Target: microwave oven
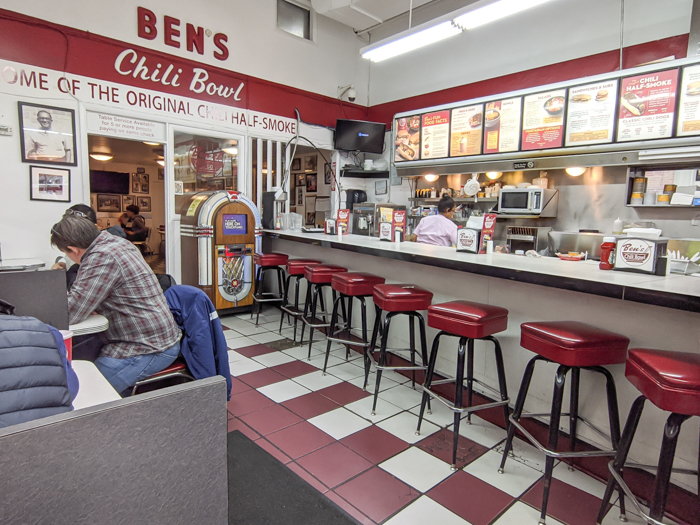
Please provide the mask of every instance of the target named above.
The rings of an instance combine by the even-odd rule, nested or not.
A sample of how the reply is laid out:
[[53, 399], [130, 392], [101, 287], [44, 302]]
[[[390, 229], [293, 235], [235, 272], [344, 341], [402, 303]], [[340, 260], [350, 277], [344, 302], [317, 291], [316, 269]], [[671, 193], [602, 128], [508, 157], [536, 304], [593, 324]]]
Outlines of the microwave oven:
[[504, 214], [530, 215], [544, 217], [556, 217], [558, 204], [558, 190], [539, 187], [531, 186], [527, 188], [507, 188], [501, 189], [499, 196], [499, 213]]

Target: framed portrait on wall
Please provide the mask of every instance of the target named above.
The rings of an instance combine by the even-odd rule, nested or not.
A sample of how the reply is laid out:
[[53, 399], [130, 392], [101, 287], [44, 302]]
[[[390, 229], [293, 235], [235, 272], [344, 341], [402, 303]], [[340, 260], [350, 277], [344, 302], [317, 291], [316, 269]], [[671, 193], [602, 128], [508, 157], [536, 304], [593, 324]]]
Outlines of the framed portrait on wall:
[[306, 215], [306, 225], [311, 225], [311, 226], [315, 225], [315, 216], [316, 216], [315, 212], [307, 212]]
[[295, 186], [300, 187], [305, 187], [306, 183], [306, 175], [304, 174], [297, 174], [296, 177], [295, 182]]
[[298, 157], [292, 159], [291, 167], [291, 171], [300, 171], [301, 169], [301, 159], [302, 158]]
[[136, 197], [132, 195], [123, 195], [122, 198], [122, 212], [126, 211], [127, 206], [134, 205], [136, 204]]
[[296, 200], [295, 204], [298, 205], [304, 205], [304, 188], [302, 187], [297, 187], [296, 190]]
[[18, 106], [22, 162], [42, 164], [50, 164], [72, 166], [77, 166], [76, 151], [75, 112], [70, 109], [20, 102], [18, 102]]
[[152, 211], [151, 208], [151, 198], [150, 196], [146, 197], [140, 196], [136, 198], [136, 203], [140, 210], [140, 212], [144, 212], [149, 213]]
[[331, 166], [329, 163], [325, 163], [324, 166], [324, 183], [327, 185], [331, 185], [332, 174], [331, 170]]
[[164, 168], [159, 168], [157, 174], [158, 180], [164, 180]]
[[121, 212], [121, 195], [115, 194], [97, 194], [97, 205], [96, 212]]
[[70, 174], [70, 170], [38, 166], [30, 166], [30, 200], [54, 201], [65, 202], [71, 202]]
[[375, 181], [375, 194], [378, 195], [383, 195], [388, 193], [388, 182], [386, 179], [382, 180]]
[[317, 157], [316, 155], [312, 155], [310, 156], [306, 156], [304, 159], [304, 170], [307, 172], [315, 172], [317, 168]]
[[131, 193], [140, 194], [146, 194], [150, 193], [149, 182], [149, 175], [145, 173], [140, 173], [132, 173], [132, 189]]
[[313, 173], [315, 174], [307, 174], [306, 177], [306, 189], [307, 193], [316, 193], [317, 191], [317, 174]]

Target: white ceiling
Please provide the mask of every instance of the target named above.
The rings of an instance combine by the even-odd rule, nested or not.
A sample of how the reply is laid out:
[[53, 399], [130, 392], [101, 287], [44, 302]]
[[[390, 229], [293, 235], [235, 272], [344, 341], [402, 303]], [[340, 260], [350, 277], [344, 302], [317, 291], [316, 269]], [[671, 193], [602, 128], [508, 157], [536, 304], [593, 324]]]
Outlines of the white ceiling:
[[[311, 4], [316, 12], [350, 27], [358, 31], [371, 27], [408, 12], [412, 0], [311, 0]], [[413, 0], [413, 10], [422, 6], [440, 0]]]

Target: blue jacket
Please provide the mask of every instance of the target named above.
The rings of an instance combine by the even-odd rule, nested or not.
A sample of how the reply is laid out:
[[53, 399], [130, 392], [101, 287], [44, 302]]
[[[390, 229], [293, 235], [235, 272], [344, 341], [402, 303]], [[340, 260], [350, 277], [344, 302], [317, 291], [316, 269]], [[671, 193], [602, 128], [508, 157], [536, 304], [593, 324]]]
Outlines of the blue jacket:
[[181, 353], [184, 358], [188, 368], [194, 377], [199, 379], [221, 375], [227, 380], [227, 398], [230, 399], [232, 383], [228, 359], [228, 348], [220, 320], [213, 304], [206, 294], [200, 289], [187, 285], [176, 285], [171, 287], [165, 292], [165, 296], [176, 323], [183, 332], [183, 337], [181, 343]]
[[78, 391], [78, 380], [67, 361], [65, 347], [60, 332], [32, 317], [21, 317], [9, 315], [0, 315], [0, 428], [73, 410], [71, 403]]

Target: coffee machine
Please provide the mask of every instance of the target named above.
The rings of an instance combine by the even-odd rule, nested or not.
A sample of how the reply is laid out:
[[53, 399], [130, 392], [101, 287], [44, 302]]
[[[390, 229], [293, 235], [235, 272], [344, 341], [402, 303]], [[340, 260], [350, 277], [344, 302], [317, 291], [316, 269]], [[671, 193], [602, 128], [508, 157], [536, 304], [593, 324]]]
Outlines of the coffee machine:
[[352, 210], [354, 204], [359, 203], [363, 203], [367, 201], [367, 195], [366, 191], [362, 190], [352, 189], [348, 189], [343, 191], [341, 195], [341, 209], [348, 209]]
[[374, 230], [375, 210], [375, 203], [356, 203], [352, 205], [352, 216], [350, 233], [360, 235], [371, 236]]

